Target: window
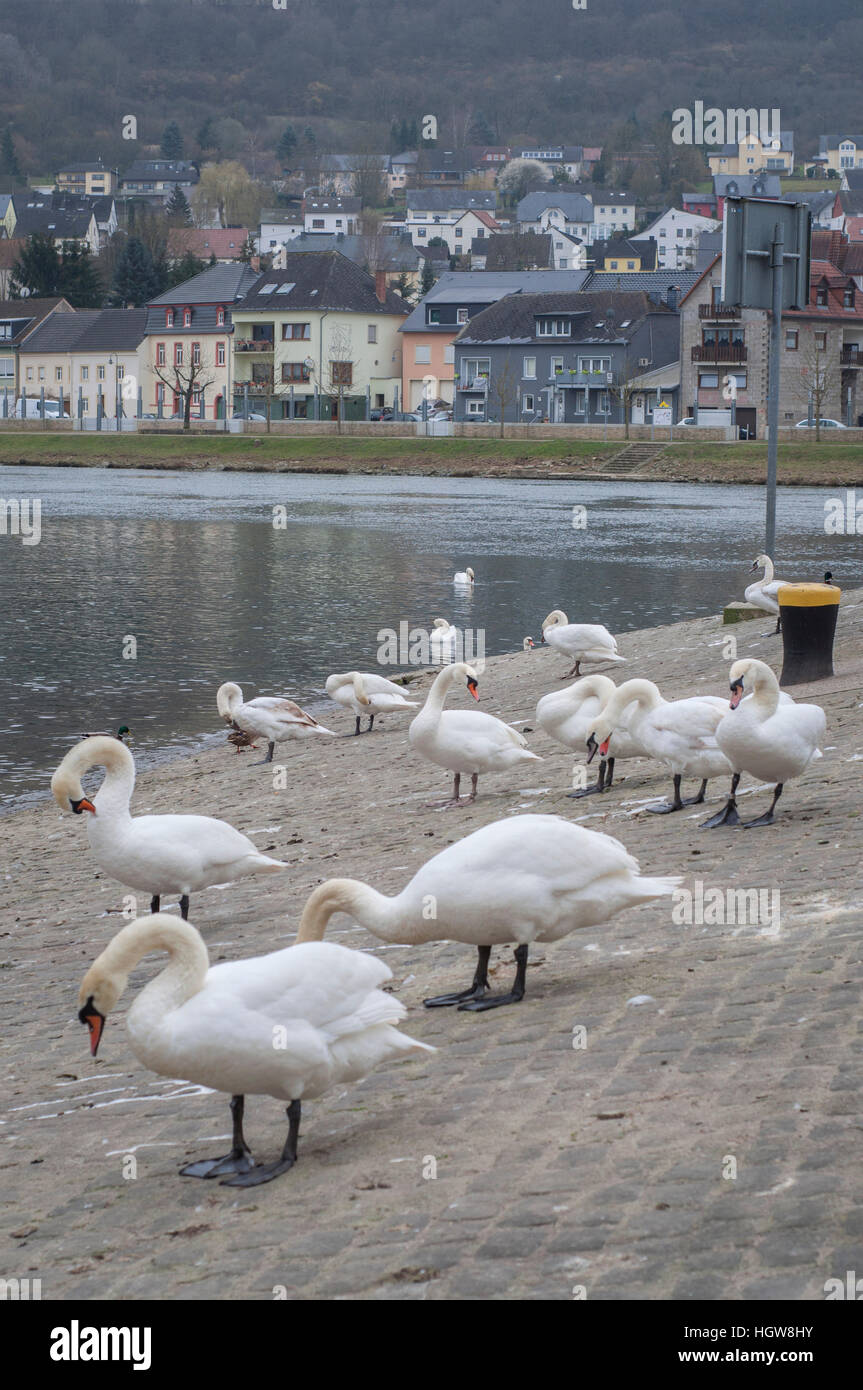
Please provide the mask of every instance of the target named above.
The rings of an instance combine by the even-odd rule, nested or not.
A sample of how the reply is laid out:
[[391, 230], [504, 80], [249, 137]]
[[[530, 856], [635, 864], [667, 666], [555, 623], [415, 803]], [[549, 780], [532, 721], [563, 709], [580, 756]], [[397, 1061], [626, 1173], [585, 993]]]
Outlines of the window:
[[165, 324], [166, 328], [172, 328], [174, 325], [174, 311], [171, 309], [166, 309], [165, 314]]
[[415, 344], [415, 364], [422, 365], [430, 364], [431, 358], [431, 350], [430, 345]]
[[554, 375], [563, 371], [563, 356], [552, 356], [550, 359], [550, 375]]
[[285, 323], [282, 328], [282, 337], [284, 341], [293, 340], [310, 340], [311, 336], [311, 325], [308, 323]]
[[312, 228], [317, 230], [324, 229], [325, 225], [325, 220], [322, 218], [312, 218]]
[[28, 366], [26, 369], [26, 377], [27, 381], [33, 381], [33, 368]]
[[717, 372], [704, 372], [699, 374], [698, 379], [699, 389], [717, 389], [719, 385], [719, 377]]
[[619, 267], [617, 259], [610, 262], [610, 266], [611, 270], [617, 270]]
[[330, 362], [330, 375], [333, 386], [352, 386], [352, 381], [353, 363], [349, 362], [334, 360]]
[[785, 336], [785, 347], [787, 351], [794, 351], [798, 350], [799, 342], [799, 332], [796, 330], [787, 330]]
[[468, 416], [481, 416], [484, 412], [484, 405], [483, 401], [472, 400], [467, 403], [467, 412]]
[[302, 362], [282, 363], [281, 374], [283, 383], [304, 382], [308, 382], [310, 378], [310, 369]]
[[523, 377], [529, 379], [536, 378], [536, 356], [530, 356], [523, 359]]
[[579, 372], [586, 373], [608, 371], [610, 368], [610, 357], [580, 357], [578, 367]]
[[444, 349], [444, 364], [454, 364], [455, 358], [455, 351], [454, 344], [447, 344]]
[[571, 329], [571, 320], [562, 318], [537, 319], [537, 336], [569, 336]]
[[89, 415], [90, 404], [89, 397], [85, 396], [81, 398], [82, 410], [84, 415]]
[[522, 408], [523, 413], [531, 413], [535, 411], [534, 394], [527, 394], [523, 397]]
[[373, 344], [377, 343], [377, 324], [370, 324], [368, 327], [368, 335], [367, 339], [368, 343]]
[[425, 228], [421, 227], [416, 229], [417, 235], [420, 238], [425, 238], [427, 234]]
[[216, 350], [216, 359], [217, 365], [221, 367], [225, 366], [225, 342], [218, 342]]
[[63, 378], [63, 368], [58, 366], [55, 370], [55, 378], [58, 382], [62, 382]]
[[635, 270], [635, 261], [627, 261], [627, 270]]
[[45, 380], [45, 367], [40, 366], [38, 370], [39, 378], [40, 382]]
[[586, 393], [584, 389], [576, 389], [573, 394], [574, 398], [573, 411], [577, 414], [584, 414], [585, 410], [585, 401]]
[[183, 366], [183, 343], [174, 343], [174, 366]]
[[468, 309], [465, 307], [461, 307], [457, 309], [457, 315], [456, 320], [457, 324], [462, 325], [467, 324], [468, 320]]
[[609, 396], [607, 392], [603, 391], [603, 392], [598, 393], [598, 406], [597, 406], [599, 413], [604, 414], [610, 413], [609, 402]]
[[200, 343], [195, 341], [192, 345], [192, 366], [199, 366], [201, 361]]
[[14, 378], [14, 360], [11, 358], [2, 358], [0, 361], [0, 378]]
[[221, 327], [225, 325], [225, 311], [223, 307], [219, 307], [217, 310], [217, 326]]
[[818, 286], [816, 293], [816, 305], [819, 307], [828, 307], [828, 290], [826, 286]]
[[462, 384], [472, 384], [479, 378], [483, 376], [487, 377], [490, 370], [490, 359], [486, 358], [478, 359], [465, 359], [461, 360], [460, 377]]
[[183, 317], [183, 326], [186, 328], [191, 327], [192, 319], [192, 310], [188, 308], [184, 310]]
[[[158, 343], [156, 346], [156, 365], [159, 366], [164, 367], [166, 362], [166, 349], [164, 343]], [[85, 367], [84, 372], [88, 371]]]
[[855, 304], [855, 291], [853, 283], [852, 285], [846, 286], [843, 292], [843, 307], [848, 308], [854, 308]]
[[826, 351], [827, 347], [827, 334], [825, 330], [821, 332], [815, 332], [814, 337], [815, 347], [816, 351]]

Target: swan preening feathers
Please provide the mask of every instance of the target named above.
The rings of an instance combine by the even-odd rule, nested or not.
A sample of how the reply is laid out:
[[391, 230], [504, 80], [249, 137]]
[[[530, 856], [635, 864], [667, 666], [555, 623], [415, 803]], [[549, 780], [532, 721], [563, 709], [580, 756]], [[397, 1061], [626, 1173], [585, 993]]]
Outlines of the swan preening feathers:
[[475, 576], [472, 567], [467, 567], [465, 571], [456, 572], [453, 578], [453, 584], [458, 587], [466, 587], [473, 588], [475, 581]]
[[[607, 676], [597, 674], [581, 678], [572, 685], [542, 697], [536, 707], [536, 720], [549, 736], [575, 752], [583, 752], [598, 716], [605, 708], [616, 690], [614, 682]], [[626, 714], [624, 709], [620, 725], [615, 731], [614, 753], [601, 759], [597, 782], [585, 790], [567, 794], [576, 798], [609, 790], [612, 784], [615, 762], [618, 758], [638, 758], [650, 756], [640, 742], [625, 726]]]
[[355, 734], [360, 735], [361, 715], [368, 716], [367, 732], [371, 732], [375, 716], [418, 708], [418, 702], [406, 699], [403, 687], [379, 675], [355, 671], [328, 676], [325, 689], [330, 698], [353, 712], [356, 719]]
[[[380, 988], [393, 975], [387, 965], [369, 954], [322, 942], [297, 945], [263, 956], [210, 967], [205, 943], [192, 924], [159, 912], [133, 921], [117, 934], [86, 973], [79, 992], [79, 1019], [89, 1027], [92, 1054], [98, 1049], [106, 1018], [124, 992], [131, 970], [151, 951], [167, 951], [169, 963], [140, 992], [127, 1013], [126, 1025], [132, 1051], [145, 1066], [160, 1076], [178, 1078], [231, 1095], [233, 1149], [226, 1157], [193, 1162], [181, 1170], [183, 1175], [207, 1178], [222, 1177], [227, 1185], [249, 1187], [268, 1181], [295, 1164], [302, 1100], [320, 1096], [333, 1086], [365, 1077], [379, 1062], [434, 1049], [405, 1035], [395, 1025], [406, 1015], [404, 1005]], [[287, 1102], [288, 1134], [280, 1160], [257, 1167], [243, 1136], [244, 1096], [267, 1095]]]
[[[490, 823], [448, 847], [421, 867], [400, 894], [389, 898], [359, 880], [333, 879], [316, 888], [304, 907], [297, 942], [320, 941], [332, 916], [343, 911], [383, 941], [413, 944], [436, 940], [458, 941], [477, 946], [479, 963], [472, 983], [466, 991], [425, 1000], [428, 1007], [456, 1004], [469, 1011], [482, 1011], [523, 998], [529, 942], [555, 942], [577, 929], [599, 925], [624, 909], [669, 894], [680, 879], [640, 877], [638, 863], [617, 840], [554, 816], [530, 814]], [[515, 944], [517, 971], [513, 989], [506, 995], [488, 996], [488, 963], [492, 945]], [[435, 916], [429, 917], [427, 904], [435, 904]]]
[[[99, 866], [124, 885], [150, 894], [154, 913], [159, 910], [161, 895], [179, 894], [182, 916], [187, 918], [190, 893], [250, 875], [282, 871], [288, 865], [263, 855], [249, 839], [223, 820], [197, 815], [172, 814], [132, 816], [129, 807], [135, 779], [135, 763], [127, 747], [117, 739], [99, 736], [81, 741], [66, 756], [52, 777], [51, 789], [60, 808], [86, 815], [89, 844]], [[95, 767], [105, 768], [105, 778], [92, 800], [85, 796], [80, 779]]]
[[554, 610], [543, 620], [542, 627], [543, 642], [566, 653], [574, 661], [574, 665], [562, 678], [580, 675], [580, 662], [594, 663], [605, 662], [622, 663], [625, 659], [617, 655], [617, 641], [603, 625], [569, 623], [567, 616], [562, 610]]
[[276, 743], [320, 734], [334, 736], [334, 731], [327, 729], [292, 700], [285, 697], [259, 697], [248, 702], [244, 701], [242, 689], [235, 682], [222, 683], [217, 693], [217, 708], [224, 720], [251, 737], [262, 737], [268, 740], [268, 753], [261, 762], [268, 763], [272, 761]]
[[[444, 709], [446, 698], [455, 680], [464, 676], [469, 693], [478, 701], [478, 675], [474, 668], [462, 661], [444, 667], [433, 683], [423, 707], [410, 725], [409, 734], [410, 743], [423, 757], [454, 774], [452, 799], [445, 806], [456, 807], [476, 800], [478, 775], [506, 770], [519, 764], [538, 759], [538, 755], [528, 752], [524, 736], [496, 717], [479, 711]], [[472, 778], [471, 794], [463, 801], [459, 797], [460, 777], [469, 774]]]

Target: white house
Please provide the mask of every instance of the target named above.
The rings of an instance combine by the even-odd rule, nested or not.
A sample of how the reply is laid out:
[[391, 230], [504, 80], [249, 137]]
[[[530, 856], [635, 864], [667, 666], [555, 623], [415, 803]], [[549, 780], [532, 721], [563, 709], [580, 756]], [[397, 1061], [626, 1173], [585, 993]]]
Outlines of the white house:
[[652, 238], [657, 242], [657, 269], [681, 269], [694, 268], [700, 236], [704, 232], [717, 230], [721, 223], [713, 219], [672, 208], [666, 211], [638, 236], [630, 239], [637, 240]]
[[257, 241], [258, 254], [274, 254], [287, 243], [304, 232], [304, 222], [302, 217], [289, 213], [283, 209], [270, 209], [261, 211], [260, 229]]
[[337, 234], [355, 235], [361, 230], [360, 219], [362, 205], [361, 198], [337, 195], [326, 197], [311, 195], [304, 200], [303, 208], [304, 224], [302, 230], [308, 233]]

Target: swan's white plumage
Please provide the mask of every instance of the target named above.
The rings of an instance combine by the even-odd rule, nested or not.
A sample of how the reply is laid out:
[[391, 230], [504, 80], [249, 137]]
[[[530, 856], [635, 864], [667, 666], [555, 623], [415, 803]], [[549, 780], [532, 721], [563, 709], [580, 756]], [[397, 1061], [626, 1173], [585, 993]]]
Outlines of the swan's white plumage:
[[732, 681], [740, 678], [749, 692], [736, 708], [728, 710], [717, 731], [717, 742], [735, 772], [747, 772], [763, 781], [775, 784], [783, 783], [801, 774], [811, 761], [821, 756], [820, 747], [826, 734], [826, 715], [821, 707], [783, 699], [774, 672], [765, 663], [752, 659], [742, 659], [732, 666], [730, 676]]
[[409, 1052], [434, 1050], [399, 1032], [394, 1025], [406, 1015], [404, 1005], [379, 987], [392, 976], [389, 968], [377, 958], [330, 943], [299, 944], [264, 956], [209, 967], [206, 949], [197, 929], [173, 916], [154, 913], [125, 926], [88, 971], [79, 994], [82, 1007], [92, 995], [94, 1006], [106, 1015], [122, 993], [130, 968], [152, 950], [168, 950], [170, 959], [166, 967], [138, 994], [127, 1015], [128, 1036], [135, 1055], [156, 1074], [182, 1079], [233, 1095], [265, 1094], [288, 1101], [319, 1096], [335, 1084], [360, 1078], [378, 1063]]
[[752, 566], [753, 570], [759, 568], [764, 568], [764, 574], [762, 578], [747, 587], [744, 595], [745, 601], [774, 616], [779, 615], [780, 610], [777, 598], [778, 590], [786, 581], [774, 580], [774, 567], [771, 558], [763, 554], [757, 557]]
[[617, 642], [613, 635], [602, 625], [570, 623], [563, 610], [553, 610], [543, 621], [542, 630], [545, 643], [564, 652], [575, 662], [625, 661], [617, 653]]
[[621, 684], [598, 718], [594, 734], [598, 744], [610, 736], [609, 757], [614, 755], [616, 721], [626, 712], [626, 731], [635, 737], [650, 756], [666, 764], [674, 774], [708, 779], [729, 772], [731, 767], [717, 744], [716, 731], [728, 708], [728, 702], [718, 697], [700, 696], [674, 701], [665, 701], [653, 682], [638, 679]]
[[433, 683], [423, 707], [410, 724], [409, 737], [412, 746], [423, 756], [440, 767], [459, 774], [480, 774], [505, 770], [524, 762], [538, 759], [538, 755], [528, 752], [524, 736], [494, 716], [475, 710], [446, 710], [443, 706], [454, 680], [461, 676], [476, 680], [476, 672], [465, 663], [455, 663], [443, 669]]
[[[571, 685], [542, 697], [536, 707], [536, 720], [548, 735], [576, 753], [583, 753], [597, 718], [615, 692], [616, 687], [610, 677], [598, 674], [581, 678]], [[627, 710], [622, 710], [616, 730], [612, 755], [615, 759], [649, 757], [648, 753], [627, 728]]]
[[292, 700], [285, 697], [259, 697], [250, 701], [244, 701], [242, 689], [235, 682], [226, 682], [217, 691], [217, 708], [227, 723], [233, 721], [239, 730], [275, 743], [315, 735], [334, 735], [334, 731], [328, 730]]
[[349, 672], [341, 674], [334, 674], [328, 677], [325, 688], [329, 697], [358, 716], [364, 715], [375, 716], [419, 707], [419, 702], [407, 700], [403, 687], [377, 674], [361, 672]]
[[474, 572], [470, 566], [465, 571], [455, 572], [453, 579], [454, 585], [458, 587], [473, 587], [475, 580]]
[[134, 761], [127, 747], [115, 739], [98, 737], [82, 741], [66, 756], [52, 778], [52, 790], [60, 808], [67, 811], [84, 796], [80, 779], [90, 768], [105, 767], [106, 775], [92, 802], [96, 813], [84, 812], [90, 846], [101, 868], [121, 883], [153, 895], [173, 893], [187, 895], [209, 886], [226, 883], [245, 876], [284, 870], [288, 865], [263, 855], [249, 838], [224, 821], [206, 816], [174, 814], [131, 816], [129, 806], [135, 779]]

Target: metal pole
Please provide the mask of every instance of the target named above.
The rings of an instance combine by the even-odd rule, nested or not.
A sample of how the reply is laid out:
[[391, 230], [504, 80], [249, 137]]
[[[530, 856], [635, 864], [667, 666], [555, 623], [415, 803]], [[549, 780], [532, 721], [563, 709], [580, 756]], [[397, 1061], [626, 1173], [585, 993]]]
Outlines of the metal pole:
[[774, 237], [771, 250], [772, 284], [772, 299], [769, 356], [768, 401], [768, 454], [765, 541], [765, 553], [773, 559], [775, 553], [777, 453], [778, 447], [779, 400], [780, 382], [780, 359], [782, 320], [784, 249], [783, 230], [781, 224], [777, 223], [774, 228]]

